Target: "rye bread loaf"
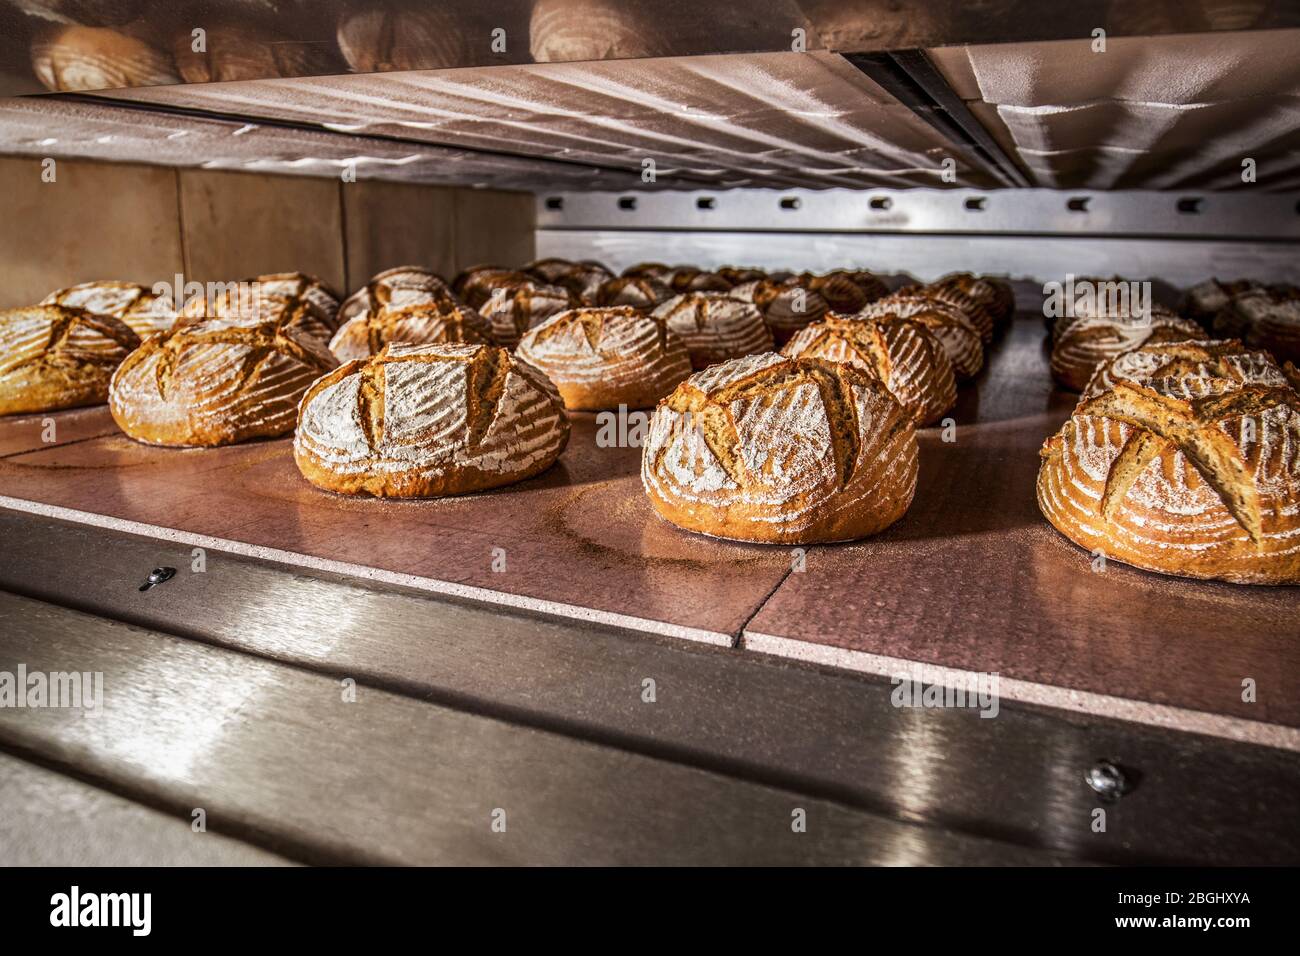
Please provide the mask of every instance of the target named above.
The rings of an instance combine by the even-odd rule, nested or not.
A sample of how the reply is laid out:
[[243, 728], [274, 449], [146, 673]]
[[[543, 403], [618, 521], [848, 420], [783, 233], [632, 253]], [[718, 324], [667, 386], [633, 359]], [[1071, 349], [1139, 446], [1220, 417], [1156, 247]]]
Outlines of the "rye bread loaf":
[[317, 381], [304, 397], [294, 443], [295, 462], [309, 482], [328, 491], [384, 497], [432, 497], [480, 491], [523, 480], [546, 470], [568, 443], [569, 426], [562, 402], [545, 375], [500, 348], [484, 345], [392, 345], [367, 359], [350, 362]]
[[254, 324], [246, 314], [198, 319], [152, 337], [124, 361], [113, 377], [109, 394], [110, 411], [124, 433], [142, 443], [178, 447], [209, 447], [283, 435], [294, 428], [299, 400], [314, 380], [338, 364], [321, 341], [295, 325], [293, 315]]
[[941, 300], [925, 295], [906, 295], [897, 293], [871, 303], [856, 315], [861, 318], [878, 318], [891, 315], [921, 323], [926, 326], [939, 341], [952, 364], [955, 374], [960, 378], [970, 378], [978, 374], [984, 363], [984, 346], [978, 330], [963, 311]]
[[755, 304], [759, 309], [778, 346], [784, 345], [801, 329], [823, 318], [830, 310], [829, 304], [819, 293], [798, 284], [797, 279], [778, 281], [769, 277], [733, 287], [730, 294], [739, 299]]
[[461, 302], [446, 282], [434, 272], [418, 266], [400, 266], [380, 271], [363, 286], [346, 299], [338, 309], [338, 320], [340, 327], [359, 315], [375, 316], [384, 309], [399, 308], [410, 305], [435, 305], [446, 308], [454, 308]]
[[142, 338], [171, 327], [176, 321], [176, 312], [170, 294], [157, 294], [144, 286], [133, 283], [113, 281], [94, 281], [80, 284], [53, 292], [44, 299], [41, 304], [58, 304], [81, 309], [100, 315], [109, 315], [122, 321]]
[[658, 279], [646, 277], [621, 276], [607, 280], [598, 287], [595, 297], [596, 305], [605, 307], [626, 306], [641, 309], [653, 309], [673, 296], [673, 291], [667, 283]]
[[695, 292], [676, 296], [657, 307], [653, 313], [654, 317], [663, 321], [684, 343], [696, 370], [737, 357], [769, 351], [774, 348], [773, 338], [756, 306], [720, 292]]
[[213, 295], [191, 299], [181, 308], [181, 323], [188, 323], [213, 318], [228, 319], [227, 326], [240, 325], [251, 327], [271, 323], [312, 337], [323, 346], [327, 345], [338, 327], [339, 300], [336, 294], [319, 279], [303, 273], [293, 272], [262, 275], [228, 284]]
[[433, 304], [417, 304], [383, 309], [374, 314], [368, 312], [357, 315], [342, 325], [329, 343], [329, 349], [341, 363], [365, 358], [377, 353], [390, 343], [402, 343], [415, 345], [434, 344], [492, 344], [492, 336], [484, 319], [476, 312], [465, 307], [445, 306]]
[[555, 385], [568, 409], [591, 411], [617, 409], [622, 404], [631, 409], [651, 407], [691, 373], [690, 357], [683, 342], [663, 321], [632, 307], [592, 308], [583, 307], [559, 313], [525, 335], [516, 352], [524, 360], [541, 369]]
[[1080, 391], [1085, 387], [1098, 365], [1118, 355], [1146, 345], [1200, 338], [1204, 334], [1199, 325], [1160, 306], [1153, 306], [1147, 314], [1127, 312], [1081, 314], [1061, 317], [1054, 328], [1054, 341], [1050, 361], [1053, 376], [1059, 384], [1069, 389]]
[[927, 425], [936, 422], [955, 404], [957, 395], [954, 371], [941, 343], [923, 323], [890, 315], [867, 319], [830, 315], [825, 319], [800, 331], [781, 351], [787, 356], [812, 358], [847, 363], [876, 376], [907, 411], [916, 425]]
[[44, 412], [104, 403], [108, 399], [110, 381], [115, 369], [140, 345], [140, 339], [130, 327], [113, 316], [56, 304], [41, 305], [0, 311], [0, 415]]
[[1100, 371], [1065, 426], [1044, 444], [1037, 488], [1040, 509], [1055, 528], [1083, 548], [1140, 568], [1173, 575], [1258, 584], [1300, 584], [1300, 397], [1271, 359], [1230, 342], [1186, 342], [1141, 349], [1113, 360], [1104, 373]]
[[910, 417], [876, 377], [847, 364], [767, 353], [728, 361], [692, 375], [660, 403], [653, 416], [642, 456], [642, 480], [651, 504], [663, 518], [689, 531], [745, 541], [796, 544], [849, 540], [877, 533], [903, 516], [913, 497], [917, 474], [917, 441]]
[[520, 275], [507, 280], [503, 279], [494, 283], [490, 295], [480, 306], [481, 314], [489, 325], [493, 339], [503, 347], [514, 348], [528, 331], [553, 316], [578, 304], [574, 296], [564, 287], [535, 280], [528, 276]]

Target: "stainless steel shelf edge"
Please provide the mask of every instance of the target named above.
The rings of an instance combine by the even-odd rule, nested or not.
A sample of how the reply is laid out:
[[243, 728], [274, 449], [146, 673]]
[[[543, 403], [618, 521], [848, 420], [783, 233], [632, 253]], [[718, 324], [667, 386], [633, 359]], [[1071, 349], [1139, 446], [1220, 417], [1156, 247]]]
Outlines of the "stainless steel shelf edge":
[[1300, 241], [1300, 193], [1235, 192], [1073, 191], [1042, 189], [987, 190], [937, 188], [890, 190], [788, 190], [744, 189], [704, 191], [549, 192], [538, 195], [538, 229], [803, 232], [900, 233], [1154, 237]]

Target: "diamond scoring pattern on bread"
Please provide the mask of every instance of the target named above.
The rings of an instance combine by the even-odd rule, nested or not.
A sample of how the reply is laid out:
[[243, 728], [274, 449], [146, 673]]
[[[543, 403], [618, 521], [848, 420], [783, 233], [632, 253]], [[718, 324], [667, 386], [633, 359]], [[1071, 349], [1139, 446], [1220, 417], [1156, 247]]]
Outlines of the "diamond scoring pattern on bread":
[[877, 379], [850, 366], [814, 359], [795, 359], [769, 353], [732, 360], [693, 375], [660, 404], [653, 417], [642, 460], [642, 480], [653, 505], [664, 518], [688, 530], [741, 540], [794, 543], [853, 539], [877, 532], [901, 516], [912, 499], [916, 476], [916, 439], [908, 416]]
[[683, 340], [695, 369], [702, 369], [721, 361], [771, 350], [775, 344], [773, 338], [756, 306], [719, 292], [697, 292], [677, 296], [661, 304], [652, 314]]
[[399, 497], [427, 497], [481, 490], [521, 480], [550, 467], [567, 443], [569, 428], [558, 394], [542, 374], [501, 349], [483, 345], [393, 345], [367, 360], [352, 362], [318, 381], [304, 397], [295, 442], [295, 458], [302, 473], [316, 485], [337, 492]]
[[1180, 575], [1252, 583], [1300, 583], [1300, 396], [1268, 357], [1231, 342], [1187, 342], [1153, 347], [1119, 358], [1100, 369], [1070, 420], [1043, 446], [1038, 488], [1039, 506], [1054, 526], [1076, 543], [1138, 567]]

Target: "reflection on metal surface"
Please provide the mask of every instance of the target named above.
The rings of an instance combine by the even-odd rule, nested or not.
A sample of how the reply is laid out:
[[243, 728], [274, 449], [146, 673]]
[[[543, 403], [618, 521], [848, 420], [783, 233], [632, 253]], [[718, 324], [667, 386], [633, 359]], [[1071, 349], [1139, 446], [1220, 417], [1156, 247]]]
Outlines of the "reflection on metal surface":
[[42, 90], [89, 90], [190, 82], [548, 62], [819, 49], [858, 52], [964, 44], [1089, 37], [1096, 27], [1116, 36], [1300, 27], [1300, 9], [1263, 0], [1161, 0], [1139, 4], [1117, 0], [1076, 0], [1067, 6], [1047, 0], [752, 0], [742, 4], [701, 0], [494, 0], [471, 3], [448, 0], [225, 0], [0, 0], [0, 96]]

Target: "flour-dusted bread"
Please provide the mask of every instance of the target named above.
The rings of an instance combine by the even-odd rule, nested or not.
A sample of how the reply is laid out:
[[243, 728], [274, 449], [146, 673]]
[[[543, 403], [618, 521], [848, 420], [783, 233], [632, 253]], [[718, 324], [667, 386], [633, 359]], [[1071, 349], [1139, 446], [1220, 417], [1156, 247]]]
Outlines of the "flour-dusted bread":
[[122, 321], [142, 338], [171, 327], [176, 322], [176, 311], [170, 294], [159, 294], [144, 286], [133, 283], [114, 281], [94, 281], [80, 284], [53, 292], [44, 299], [41, 304], [55, 304], [84, 309], [95, 314], [112, 316]]
[[1146, 345], [1200, 338], [1204, 335], [1199, 325], [1160, 306], [1152, 306], [1147, 314], [1125, 312], [1086, 314], [1062, 317], [1056, 325], [1050, 363], [1053, 376], [1060, 385], [1080, 392], [1087, 384], [1098, 365], [1118, 355]]
[[1286, 286], [1276, 286], [1266, 289], [1250, 290], [1234, 297], [1226, 314], [1232, 317], [1231, 322], [1247, 344], [1269, 351], [1279, 362], [1300, 361], [1300, 290]]
[[765, 278], [734, 287], [730, 294], [739, 299], [755, 304], [759, 309], [778, 346], [784, 345], [801, 329], [821, 319], [830, 311], [829, 303], [817, 292], [797, 283], [797, 278], [787, 281]]
[[746, 355], [770, 351], [774, 348], [773, 338], [756, 306], [720, 292], [697, 292], [677, 296], [660, 305], [652, 315], [665, 322], [668, 328], [679, 336], [687, 348], [693, 367], [698, 370], [713, 364]]
[[674, 52], [673, 45], [665, 35], [663, 22], [650, 5], [628, 4], [625, 0], [534, 0], [529, 31], [529, 48], [534, 60], [540, 63], [669, 56]]
[[451, 284], [452, 291], [467, 304], [476, 309], [489, 299], [496, 288], [529, 281], [530, 277], [526, 272], [489, 265], [480, 265], [467, 268], [454, 277]]
[[849, 540], [874, 534], [900, 519], [912, 501], [917, 477], [917, 442], [911, 418], [876, 377], [847, 364], [767, 353], [715, 365], [690, 377], [660, 403], [653, 416], [642, 456], [642, 480], [651, 504], [663, 518], [689, 531], [745, 541], [796, 544]]
[[188, 323], [210, 318], [223, 318], [234, 324], [252, 327], [271, 322], [312, 337], [324, 347], [338, 328], [339, 301], [336, 294], [319, 279], [302, 273], [292, 272], [261, 275], [253, 278], [222, 284], [212, 290], [214, 294], [196, 297], [185, 303], [181, 310], [181, 322]]
[[797, 276], [797, 284], [817, 293], [826, 301], [830, 311], [843, 314], [853, 314], [858, 312], [874, 299], [886, 294], [883, 283], [876, 286], [859, 281], [855, 274], [840, 269], [821, 275], [805, 272]]
[[605, 281], [598, 288], [595, 298], [596, 305], [608, 307], [628, 306], [640, 309], [653, 309], [673, 296], [673, 291], [667, 283], [654, 278], [621, 276]]
[[892, 315], [902, 319], [907, 319], [924, 324], [939, 341], [959, 378], [971, 378], [980, 371], [984, 363], [984, 346], [978, 330], [963, 311], [938, 299], [923, 295], [906, 295], [899, 293], [872, 302], [856, 315], [861, 318], [879, 318]]
[[1215, 317], [1238, 295], [1263, 288], [1263, 284], [1252, 280], [1221, 281], [1215, 278], [1211, 278], [1187, 289], [1179, 305], [1179, 313], [1200, 323], [1208, 329], [1212, 327]]
[[524, 275], [518, 275], [507, 280], [503, 279], [493, 284], [491, 294], [480, 306], [481, 313], [490, 326], [492, 337], [498, 344], [513, 349], [526, 332], [553, 316], [580, 303], [564, 286], [545, 283]]
[[851, 364], [876, 376], [905, 408], [917, 426], [937, 422], [956, 402], [956, 386], [953, 368], [939, 340], [921, 323], [891, 315], [868, 319], [833, 315], [802, 330], [782, 350], [787, 356], [815, 358]]
[[0, 415], [44, 412], [104, 403], [108, 399], [109, 384], [115, 368], [141, 343], [133, 329], [113, 316], [55, 304], [42, 305], [0, 311]]
[[557, 258], [549, 258], [533, 262], [523, 270], [544, 284], [565, 288], [579, 304], [594, 305], [600, 285], [614, 277], [613, 273], [603, 265], [593, 262], [578, 262]]
[[434, 497], [479, 491], [527, 479], [551, 466], [567, 444], [570, 427], [560, 397], [543, 374], [500, 348], [484, 345], [393, 345], [367, 359], [350, 362], [317, 381], [304, 396], [294, 444], [294, 458], [302, 474], [314, 485], [334, 492], [389, 497]]
[[1011, 317], [1014, 312], [1014, 299], [1011, 295], [1009, 286], [1003, 286], [968, 273], [955, 273], [925, 285], [910, 285], [898, 290], [899, 295], [923, 295], [950, 305], [962, 311], [978, 330], [985, 345], [990, 343], [997, 328]]
[[39, 30], [31, 45], [31, 63], [37, 78], [51, 91], [85, 91], [174, 84], [180, 82], [170, 55], [136, 33], [136, 28], [128, 25], [120, 29], [72, 25], [48, 26]]
[[384, 309], [375, 314], [363, 313], [349, 320], [335, 334], [329, 345], [330, 350], [340, 362], [363, 359], [377, 353], [390, 343], [402, 343], [415, 345], [434, 344], [492, 344], [492, 336], [484, 319], [476, 311], [463, 307], [423, 304]]
[[563, 311], [529, 332], [521, 341], [516, 352], [524, 360], [542, 370], [555, 385], [568, 409], [590, 411], [618, 409], [621, 404], [631, 409], [651, 407], [691, 373], [690, 357], [683, 342], [663, 321], [632, 307], [584, 308]]
[[148, 444], [179, 447], [210, 447], [285, 434], [294, 428], [299, 400], [315, 379], [338, 365], [322, 341], [294, 326], [288, 316], [254, 325], [243, 314], [199, 319], [150, 338], [124, 361], [113, 377], [108, 398], [113, 418], [129, 437]]
[[382, 271], [374, 276], [363, 286], [346, 299], [338, 309], [338, 319], [340, 327], [360, 315], [374, 316], [386, 309], [396, 309], [412, 305], [434, 305], [446, 308], [454, 308], [461, 304], [449, 285], [435, 273], [420, 266], [399, 266]]
[[1114, 560], [1166, 574], [1258, 584], [1300, 584], [1300, 396], [1266, 355], [1246, 353], [1237, 343], [1189, 342], [1145, 348], [1111, 361], [1106, 378], [1114, 384], [1104, 388], [1101, 371], [1063, 428], [1044, 443], [1037, 492], [1041, 511], [1060, 532], [1080, 546]]

